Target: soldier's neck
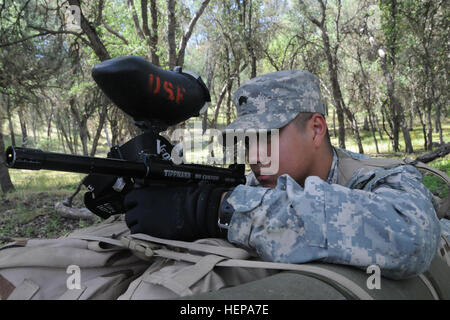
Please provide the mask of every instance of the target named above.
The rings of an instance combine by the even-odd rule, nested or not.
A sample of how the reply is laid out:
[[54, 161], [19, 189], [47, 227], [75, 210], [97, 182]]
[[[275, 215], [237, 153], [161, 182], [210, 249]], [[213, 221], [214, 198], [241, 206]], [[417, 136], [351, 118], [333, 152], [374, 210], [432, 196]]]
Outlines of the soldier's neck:
[[317, 154], [313, 169], [311, 175], [320, 177], [322, 180], [327, 181], [328, 176], [331, 169], [332, 162], [333, 158], [333, 151], [329, 148], [325, 146], [323, 146], [318, 154]]

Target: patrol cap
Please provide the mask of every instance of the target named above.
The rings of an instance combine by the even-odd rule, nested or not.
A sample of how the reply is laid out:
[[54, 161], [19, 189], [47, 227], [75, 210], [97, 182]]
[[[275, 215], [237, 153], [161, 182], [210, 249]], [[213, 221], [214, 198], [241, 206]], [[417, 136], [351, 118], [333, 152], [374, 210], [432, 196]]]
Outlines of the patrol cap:
[[288, 70], [270, 73], [253, 78], [241, 86], [235, 93], [233, 97], [233, 101], [237, 109], [237, 119], [229, 125], [225, 130], [236, 129], [278, 129], [286, 125], [297, 116], [300, 112], [310, 112], [319, 113], [325, 116], [325, 106], [322, 100], [318, 78], [307, 70]]

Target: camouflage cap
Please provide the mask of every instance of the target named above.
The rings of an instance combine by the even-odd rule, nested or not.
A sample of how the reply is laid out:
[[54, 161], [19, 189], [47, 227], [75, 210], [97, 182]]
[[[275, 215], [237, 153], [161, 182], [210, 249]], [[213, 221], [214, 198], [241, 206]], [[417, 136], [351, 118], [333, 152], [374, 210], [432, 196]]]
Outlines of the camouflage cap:
[[300, 112], [315, 112], [325, 115], [325, 106], [322, 100], [320, 90], [318, 77], [305, 70], [286, 70], [267, 74], [256, 77], [243, 84], [234, 94], [233, 101], [237, 109], [237, 119], [225, 129], [278, 129], [286, 125], [297, 116]]

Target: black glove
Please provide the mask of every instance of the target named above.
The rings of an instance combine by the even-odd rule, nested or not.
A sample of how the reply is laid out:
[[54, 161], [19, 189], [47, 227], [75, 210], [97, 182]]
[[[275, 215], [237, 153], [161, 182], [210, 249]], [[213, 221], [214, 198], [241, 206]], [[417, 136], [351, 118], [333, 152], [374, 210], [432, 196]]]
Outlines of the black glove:
[[226, 238], [227, 232], [218, 227], [218, 213], [221, 197], [223, 193], [230, 189], [214, 185], [201, 182], [199, 183], [192, 183], [182, 186], [150, 186], [130, 191], [126, 196], [124, 202], [126, 211], [125, 218], [126, 223], [132, 233], [142, 233], [161, 238], [177, 240], [190, 241], [202, 238], [215, 237]]

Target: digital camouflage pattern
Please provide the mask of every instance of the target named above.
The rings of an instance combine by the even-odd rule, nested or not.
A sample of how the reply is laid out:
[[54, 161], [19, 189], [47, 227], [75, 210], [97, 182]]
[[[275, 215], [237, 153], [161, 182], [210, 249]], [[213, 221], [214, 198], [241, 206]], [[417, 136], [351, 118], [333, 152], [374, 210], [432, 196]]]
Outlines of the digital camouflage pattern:
[[237, 109], [237, 119], [226, 128], [229, 129], [279, 129], [288, 123], [297, 116], [299, 112], [314, 112], [325, 114], [325, 107], [321, 96], [318, 78], [311, 73], [305, 70], [291, 70], [270, 73], [252, 79], [240, 87], [234, 94], [233, 101]]
[[[426, 271], [435, 254], [439, 242], [440, 226], [432, 202], [432, 194], [421, 182], [422, 176], [416, 168], [410, 165], [399, 166], [386, 170], [377, 181], [370, 181], [371, 189], [366, 191], [355, 189], [356, 181], [360, 181], [361, 175], [356, 172], [346, 187], [336, 184], [338, 173], [338, 158], [335, 151], [333, 161], [327, 181], [313, 176], [306, 178], [304, 189], [288, 175], [279, 176], [275, 189], [261, 187], [251, 173], [246, 185], [238, 186], [227, 200], [236, 209], [231, 221], [228, 236], [230, 242], [254, 251], [264, 260], [291, 263], [303, 263], [316, 260], [332, 263], [351, 265], [365, 268], [376, 263], [380, 268], [383, 276], [398, 279], [410, 277]], [[366, 156], [344, 151], [356, 159], [367, 158]], [[364, 174], [371, 176], [374, 172]]]
[[440, 220], [441, 228], [441, 233], [446, 236], [449, 240], [450, 242], [450, 220], [446, 219], [442, 219]]

